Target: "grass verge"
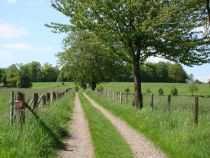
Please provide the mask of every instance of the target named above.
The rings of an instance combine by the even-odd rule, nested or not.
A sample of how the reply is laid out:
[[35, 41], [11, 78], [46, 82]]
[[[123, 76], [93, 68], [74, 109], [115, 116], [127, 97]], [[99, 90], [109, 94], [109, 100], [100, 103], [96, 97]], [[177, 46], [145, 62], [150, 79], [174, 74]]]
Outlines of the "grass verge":
[[84, 97], [80, 92], [79, 96], [85, 113], [85, 115], [88, 121], [92, 139], [94, 147], [94, 150], [95, 158], [131, 158], [133, 157], [128, 145], [114, 126], [98, 111], [93, 107], [91, 105]]
[[192, 123], [191, 117], [185, 115], [190, 115], [192, 114], [180, 113], [175, 113], [169, 114], [163, 111], [151, 112], [151, 109], [149, 107], [145, 107], [140, 111], [128, 105], [124, 105], [113, 101], [108, 100], [102, 97], [99, 97], [96, 93], [90, 92], [88, 94], [101, 105], [115, 115], [126, 121], [128, 124], [138, 131], [142, 133], [152, 141], [153, 141], [155, 145], [159, 147], [164, 151], [171, 157], [178, 158], [208, 158], [210, 154], [209, 145], [210, 147], [210, 117], [206, 118], [205, 121], [200, 120], [199, 126], [195, 128]]
[[61, 141], [64, 136], [67, 135], [68, 127], [67, 127], [72, 111], [73, 105], [73, 101], [74, 93], [67, 95], [63, 98], [49, 105], [45, 108], [40, 107], [38, 111], [35, 115], [28, 111], [27, 110], [26, 117], [26, 122], [21, 130], [19, 123], [15, 123], [13, 126], [9, 125], [9, 110], [7, 113], [0, 115], [0, 157], [3, 158], [39, 158], [50, 158], [57, 157], [57, 149], [62, 145]]

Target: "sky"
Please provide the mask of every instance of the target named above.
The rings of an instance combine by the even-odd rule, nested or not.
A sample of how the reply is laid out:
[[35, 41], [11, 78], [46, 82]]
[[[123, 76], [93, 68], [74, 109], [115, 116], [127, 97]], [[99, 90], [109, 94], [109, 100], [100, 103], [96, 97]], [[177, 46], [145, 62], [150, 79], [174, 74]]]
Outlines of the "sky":
[[[57, 59], [55, 55], [59, 52], [63, 50], [62, 39], [67, 35], [63, 34], [58, 34], [52, 33], [50, 29], [44, 26], [46, 24], [50, 24], [50, 22], [69, 23], [69, 19], [51, 7], [50, 0], [0, 0], [0, 63], [0, 67], [7, 67], [13, 64], [21, 63], [25, 64], [34, 61], [39, 61], [41, 64], [48, 63], [55, 65], [57, 64]], [[204, 64], [206, 65], [190, 67], [184, 66], [185, 71], [189, 74], [193, 74], [194, 78], [204, 82], [207, 82], [210, 78], [210, 64]], [[157, 58], [151, 58], [147, 61], [157, 62], [161, 60]]]

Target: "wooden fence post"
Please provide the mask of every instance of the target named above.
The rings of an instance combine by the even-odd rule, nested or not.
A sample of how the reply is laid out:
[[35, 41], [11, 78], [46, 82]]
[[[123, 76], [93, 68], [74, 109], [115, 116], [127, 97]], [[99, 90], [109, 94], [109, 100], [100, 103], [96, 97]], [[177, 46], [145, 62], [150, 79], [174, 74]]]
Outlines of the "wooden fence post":
[[196, 127], [198, 124], [198, 119], [199, 105], [199, 98], [197, 97], [195, 97], [195, 101], [194, 114], [194, 123]]
[[150, 105], [152, 109], [153, 112], [154, 104], [154, 94], [152, 94], [151, 97], [151, 101]]
[[122, 92], [120, 92], [120, 103], [122, 103]]
[[126, 102], [128, 105], [128, 92], [125, 93], [126, 97]]
[[53, 94], [52, 100], [55, 101], [56, 101], [56, 93], [54, 91]]
[[11, 94], [10, 108], [10, 123], [13, 124], [14, 114], [14, 103], [15, 99], [14, 101], [15, 97], [14, 92], [13, 90]]
[[115, 99], [115, 95], [113, 90], [112, 95], [112, 99], [114, 100]]
[[[19, 121], [21, 125], [21, 129], [23, 124], [24, 124], [25, 120], [25, 109], [24, 108], [25, 104], [24, 106], [25, 100], [25, 94], [20, 92], [17, 92], [17, 98], [18, 102], [17, 109], [17, 113], [16, 113], [18, 116], [18, 121]], [[20, 101], [22, 101], [22, 105], [21, 106]]]
[[168, 111], [170, 114], [171, 110], [171, 95], [168, 95]]
[[49, 93], [47, 93], [47, 103], [49, 103], [51, 98], [51, 94]]
[[46, 105], [47, 99], [46, 95], [43, 95], [42, 98], [42, 103], [43, 107]]
[[38, 97], [38, 93], [34, 93], [34, 103], [33, 108], [35, 111], [38, 107], [38, 102], [39, 98]]

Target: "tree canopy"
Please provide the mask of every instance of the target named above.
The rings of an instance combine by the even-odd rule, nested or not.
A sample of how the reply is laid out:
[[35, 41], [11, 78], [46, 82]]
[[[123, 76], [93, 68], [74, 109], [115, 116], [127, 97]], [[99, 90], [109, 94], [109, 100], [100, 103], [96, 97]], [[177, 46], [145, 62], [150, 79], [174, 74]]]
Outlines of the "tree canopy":
[[[103, 82], [108, 80], [114, 76], [117, 69], [122, 62], [120, 62], [120, 60], [116, 58], [112, 52], [112, 49], [103, 43], [94, 33], [90, 32], [82, 31], [84, 32], [76, 32], [67, 38], [66, 41], [71, 40], [70, 45], [72, 45], [68, 48], [67, 48], [65, 52], [62, 52], [58, 54], [59, 59], [62, 66], [67, 66], [68, 70], [71, 74], [71, 76], [75, 82], [85, 88], [87, 84], [88, 85], [94, 90], [96, 88], [96, 84]], [[66, 45], [69, 45], [69, 42], [66, 42]]]
[[150, 0], [146, 1], [145, 0], [113, 1], [100, 1], [96, 0], [88, 1], [76, 0], [78, 1], [52, 0], [52, 6], [59, 11], [70, 18], [70, 24], [60, 24], [52, 23], [50, 27], [54, 28], [57, 32], [69, 32], [83, 30], [94, 32], [100, 37], [105, 40], [115, 41], [113, 45], [123, 45], [132, 64], [133, 69], [135, 92], [134, 100], [135, 106], [142, 108], [143, 107], [141, 87], [141, 74], [139, 68], [141, 63], [145, 62], [145, 60], [151, 56], [158, 56], [173, 61], [182, 63], [191, 66], [195, 64], [202, 64], [208, 61], [209, 53], [209, 46], [208, 48], [209, 41], [202, 38], [196, 28], [202, 27], [203, 18], [207, 16], [206, 3], [202, 1], [192, 0], [164, 1], [161, 0], [157, 1]]

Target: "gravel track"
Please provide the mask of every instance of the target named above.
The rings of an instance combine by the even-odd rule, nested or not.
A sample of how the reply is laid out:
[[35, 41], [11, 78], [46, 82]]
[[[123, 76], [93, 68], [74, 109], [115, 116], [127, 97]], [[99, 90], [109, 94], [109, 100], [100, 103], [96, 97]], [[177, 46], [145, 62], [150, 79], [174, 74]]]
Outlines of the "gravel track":
[[73, 117], [71, 122], [69, 126], [69, 129], [71, 136], [65, 140], [64, 139], [65, 148], [59, 152], [59, 157], [62, 158], [91, 158], [95, 157], [93, 155], [94, 152], [93, 147], [91, 140], [88, 124], [84, 116], [84, 113], [81, 107], [81, 104], [79, 99], [78, 94], [76, 94], [74, 106]]
[[136, 158], [166, 158], [166, 155], [162, 152], [160, 150], [156, 149], [154, 145], [142, 135], [136, 131], [131, 127], [124, 121], [118, 118], [101, 106], [88, 96], [84, 93], [83, 94], [89, 101], [92, 105], [94, 107], [99, 110], [102, 114], [110, 120], [112, 124], [116, 127], [123, 137], [127, 142], [131, 149], [133, 153]]

